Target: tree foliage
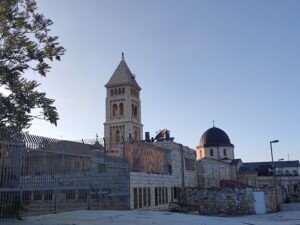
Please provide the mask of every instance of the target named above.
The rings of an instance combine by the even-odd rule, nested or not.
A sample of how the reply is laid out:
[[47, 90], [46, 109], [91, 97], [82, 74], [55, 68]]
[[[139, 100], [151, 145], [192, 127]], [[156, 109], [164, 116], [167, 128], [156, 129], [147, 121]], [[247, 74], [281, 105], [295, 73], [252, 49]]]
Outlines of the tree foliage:
[[[54, 100], [46, 97], [46, 94], [37, 90], [39, 83], [34, 80], [29, 80], [24, 77], [24, 73], [29, 70], [35, 71], [42, 76], [46, 76], [47, 72], [51, 69], [50, 62], [56, 60], [60, 60], [60, 57], [64, 54], [65, 50], [58, 42], [58, 37], [49, 34], [52, 21], [41, 14], [37, 12], [37, 5], [35, 0], [1, 0], [0, 3], [0, 129], [9, 128], [20, 130], [30, 127], [30, 121], [36, 118], [45, 120], [56, 125], [59, 118], [56, 107], [53, 105]], [[38, 112], [36, 115], [32, 112]]]

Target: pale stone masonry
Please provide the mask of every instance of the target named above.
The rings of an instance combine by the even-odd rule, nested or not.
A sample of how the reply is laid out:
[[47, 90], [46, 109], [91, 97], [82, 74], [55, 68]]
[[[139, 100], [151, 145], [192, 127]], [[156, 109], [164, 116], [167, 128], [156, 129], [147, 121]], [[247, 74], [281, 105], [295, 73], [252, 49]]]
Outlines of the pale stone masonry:
[[[186, 188], [182, 198], [181, 204], [171, 204], [170, 209], [174, 211], [198, 211], [199, 214], [210, 215], [224, 214], [225, 215], [237, 215], [256, 214], [255, 200], [254, 193], [263, 193], [265, 205], [266, 212], [276, 212], [277, 210], [275, 200], [275, 193], [274, 189], [270, 188], [260, 189], [251, 188], [241, 189], [230, 189], [208, 188], [203, 189], [199, 188]], [[282, 203], [282, 198], [277, 198], [278, 203]]]
[[122, 53], [122, 59], [108, 82], [105, 86], [107, 91], [106, 100], [106, 119], [104, 125], [104, 135], [108, 146], [110, 151], [117, 154], [119, 149], [116, 149], [116, 145], [120, 144], [121, 142], [130, 140], [132, 139], [137, 140], [141, 140], [143, 135], [143, 126], [141, 122], [141, 110], [140, 91], [141, 89], [137, 82], [136, 82], [134, 74], [131, 72], [124, 59], [124, 55]]
[[[147, 157], [154, 157], [154, 155], [150, 154], [151, 151], [157, 151], [157, 148], [169, 155], [164, 162], [165, 162], [165, 166], [159, 166], [162, 167], [167, 168], [167, 170], [156, 173], [147, 172], [147, 168], [143, 167], [141, 168], [145, 171], [137, 172], [130, 171], [130, 209], [167, 209], [169, 203], [178, 201], [182, 185], [189, 187], [196, 187], [197, 183], [195, 157], [196, 159], [195, 150], [191, 149], [186, 146], [183, 146], [177, 143], [169, 141], [164, 141], [160, 142], [156, 142], [148, 144], [138, 143], [133, 144], [140, 148], [144, 148]], [[162, 161], [165, 159], [161, 158], [159, 159]], [[148, 163], [152, 160], [148, 161]]]

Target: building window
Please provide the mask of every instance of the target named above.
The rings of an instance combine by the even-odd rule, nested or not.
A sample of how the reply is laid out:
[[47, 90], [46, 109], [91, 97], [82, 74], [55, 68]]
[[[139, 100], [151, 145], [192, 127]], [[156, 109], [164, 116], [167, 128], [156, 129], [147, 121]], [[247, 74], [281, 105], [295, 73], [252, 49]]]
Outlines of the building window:
[[225, 148], [223, 150], [223, 155], [226, 156], [227, 156], [227, 152]]
[[151, 188], [149, 187], [147, 188], [148, 200], [148, 206], [151, 206]]
[[210, 149], [210, 155], [211, 157], [215, 155], [214, 154], [213, 149]]
[[162, 202], [164, 205], [165, 201], [165, 193], [164, 189], [166, 188], [162, 187]]
[[134, 117], [137, 117], [138, 113], [137, 105], [135, 105], [134, 108]]
[[157, 207], [158, 203], [158, 189], [159, 188], [155, 187], [155, 204]]
[[114, 92], [113, 93], [113, 89], [111, 89], [111, 96], [113, 96]]
[[162, 202], [162, 194], [161, 187], [158, 188], [159, 194], [158, 193], [159, 199], [159, 204], [163, 203]]
[[134, 199], [134, 209], [137, 209], [138, 207], [138, 201], [137, 197], [138, 199], [137, 188], [135, 188], [133, 189], [134, 193], [134, 197], [133, 195]]
[[118, 104], [113, 104], [112, 111], [113, 117], [117, 116], [117, 109], [118, 111], [117, 107], [118, 108], [117, 105]]
[[123, 86], [122, 90], [122, 94], [125, 94], [125, 88]]
[[166, 186], [165, 191], [166, 199], [166, 203], [170, 202], [168, 200], [168, 188]]
[[143, 206], [147, 206], [147, 190], [145, 186], [143, 189]]
[[119, 106], [119, 115], [122, 116], [123, 116], [124, 113], [123, 109], [124, 111], [123, 107], [123, 103], [120, 103]]
[[138, 200], [139, 204], [139, 208], [142, 208], [143, 204], [142, 206], [142, 199], [143, 201], [142, 196], [142, 188], [137, 189], [139, 190], [139, 200], [138, 198], [139, 202]]
[[178, 199], [178, 188], [176, 187], [174, 187], [174, 199]]
[[118, 130], [116, 130], [115, 137], [115, 142], [118, 143], [120, 142], [120, 131]]
[[121, 95], [121, 88], [119, 88], [118, 91], [118, 95]]

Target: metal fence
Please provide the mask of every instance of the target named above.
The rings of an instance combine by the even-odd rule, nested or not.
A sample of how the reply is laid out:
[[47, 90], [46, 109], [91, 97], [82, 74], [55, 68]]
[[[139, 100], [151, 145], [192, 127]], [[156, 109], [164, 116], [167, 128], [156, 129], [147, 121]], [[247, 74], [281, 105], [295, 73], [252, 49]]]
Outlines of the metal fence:
[[88, 141], [84, 140], [75, 142], [53, 139], [31, 135], [25, 133], [7, 132], [0, 134], [0, 219], [49, 213], [80, 209], [129, 209], [129, 167], [122, 153], [116, 154], [116, 149], [122, 151], [124, 148], [124, 143], [119, 143], [115, 144], [113, 155], [106, 146], [105, 140], [97, 138]]

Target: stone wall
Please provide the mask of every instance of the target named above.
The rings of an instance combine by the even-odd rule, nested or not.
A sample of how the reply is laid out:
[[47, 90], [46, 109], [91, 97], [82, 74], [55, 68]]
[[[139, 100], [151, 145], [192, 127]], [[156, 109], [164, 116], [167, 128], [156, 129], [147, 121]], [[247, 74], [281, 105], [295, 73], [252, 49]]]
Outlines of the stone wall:
[[246, 189], [207, 189], [189, 188], [184, 191], [183, 198], [185, 200], [184, 204], [189, 207], [189, 211], [197, 211], [201, 214], [210, 215], [219, 214], [234, 215], [238, 215], [255, 214], [255, 210], [253, 202], [254, 201], [253, 196], [252, 190]]
[[[201, 214], [208, 215], [215, 215], [219, 214], [224, 215], [240, 215], [255, 214], [255, 207], [254, 192], [264, 192], [265, 204], [266, 212], [275, 212], [277, 211], [275, 195], [275, 190], [270, 188], [262, 189], [251, 188], [243, 189], [230, 189], [208, 188], [186, 188], [182, 193], [182, 200], [175, 204], [170, 204], [170, 210], [185, 211], [197, 211]], [[282, 202], [279, 197], [276, 202], [280, 204]]]

